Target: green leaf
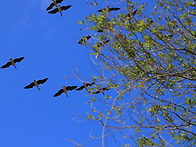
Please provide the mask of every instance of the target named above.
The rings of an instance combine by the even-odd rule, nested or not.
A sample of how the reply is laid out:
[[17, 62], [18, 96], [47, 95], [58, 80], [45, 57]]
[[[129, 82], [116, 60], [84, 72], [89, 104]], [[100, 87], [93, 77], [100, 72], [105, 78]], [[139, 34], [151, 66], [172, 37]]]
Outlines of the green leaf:
[[83, 25], [84, 23], [84, 21], [77, 21], [77, 23]]
[[187, 0], [187, 4], [190, 6], [195, 6], [195, 3], [191, 1], [189, 1]]

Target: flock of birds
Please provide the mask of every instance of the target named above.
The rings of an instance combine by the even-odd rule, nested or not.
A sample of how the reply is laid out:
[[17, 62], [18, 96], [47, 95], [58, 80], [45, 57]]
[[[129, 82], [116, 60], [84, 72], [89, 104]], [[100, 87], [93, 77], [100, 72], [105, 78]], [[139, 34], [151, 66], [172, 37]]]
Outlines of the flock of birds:
[[[55, 13], [60, 12], [61, 16], [63, 16], [62, 13], [63, 10], [66, 10], [70, 8], [71, 6], [72, 5], [62, 6], [58, 5], [64, 0], [52, 0], [52, 2], [48, 7], [46, 10], [49, 14], [57, 14]], [[105, 9], [101, 9], [97, 11], [100, 12], [104, 12], [105, 11], [109, 13], [111, 11], [116, 11], [121, 9], [119, 8], [109, 8], [109, 6], [105, 6], [107, 7]], [[51, 9], [55, 6], [56, 8], [52, 10]], [[48, 11], [49, 10], [50, 10], [52, 11]]]
[[[64, 0], [52, 0], [52, 2], [47, 9], [48, 13], [53, 14], [57, 14], [55, 13], [60, 12], [60, 13], [62, 17], [62, 11], [65, 10], [69, 9], [72, 6], [70, 5], [64, 6], [56, 5], [62, 2]], [[76, 87], [78, 86], [64, 86], [63, 84], [62, 89], [60, 89], [56, 94], [55, 93], [53, 97], [56, 97], [62, 94], [63, 93], [65, 93], [68, 98], [67, 90], [68, 91], [70, 91], [75, 89], [78, 91], [82, 90], [85, 88], [88, 92], [88, 89], [87, 88], [95, 84], [95, 82], [91, 82], [93, 83], [83, 83], [83, 85], [78, 88]], [[47, 78], [40, 80], [35, 80], [31, 83], [23, 88], [25, 89], [29, 89], [34, 87], [35, 85], [40, 91], [39, 85], [42, 84], [43, 84], [49, 79]], [[0, 67], [3, 68], [7, 68], [12, 65], [17, 69], [15, 63], [20, 62], [25, 58], [23, 57], [19, 57], [21, 58], [9, 59], [9, 61], [4, 65]], [[98, 12], [107, 12], [120, 10], [120, 8], [109, 8], [109, 6], [106, 6], [106, 8], [98, 10]], [[93, 94], [97, 94], [101, 92], [104, 94], [104, 91], [106, 91], [110, 89], [109, 87], [100, 87], [99, 89], [91, 93]], [[87, 40], [91, 38], [91, 36], [88, 36], [84, 37], [84, 35], [78, 43], [81, 44]], [[98, 47], [100, 47], [109, 42], [109, 40], [105, 40], [107, 41], [103, 41], [97, 44]], [[130, 13], [132, 14], [128, 14], [128, 17], [134, 16], [136, 14], [137, 10], [137, 9], [134, 11]], [[103, 30], [101, 29], [98, 30], [98, 32], [103, 32]], [[56, 8], [52, 10], [51, 9], [55, 6]], [[51, 10], [52, 11], [48, 11], [49, 10]]]
[[[63, 93], [65, 93], [68, 98], [67, 90], [68, 91], [70, 91], [76, 89], [78, 91], [80, 91], [84, 89], [85, 88], [88, 92], [88, 89], [87, 88], [95, 84], [95, 82], [91, 82], [93, 83], [83, 83], [83, 85], [78, 88], [76, 87], [78, 86], [64, 86], [63, 84], [62, 89], [61, 89], [52, 97], [56, 97], [62, 94]], [[35, 85], [38, 89], [39, 90], [40, 90], [39, 86], [40, 84], [44, 84], [48, 79], [49, 78], [45, 78], [41, 80], [33, 80], [33, 82], [23, 88], [25, 89], [29, 89], [34, 87]], [[7, 68], [11, 65], [12, 65], [16, 68], [14, 69], [17, 69], [16, 64], [17, 62], [21, 62], [24, 58], [25, 57], [19, 57], [21, 58], [17, 58], [13, 59], [11, 58], [10, 57], [9, 62], [8, 62], [4, 65], [0, 67], [3, 68]], [[92, 92], [93, 94], [97, 94], [101, 92], [104, 94], [104, 91], [106, 91], [110, 89], [111, 88], [104, 87], [103, 89], [102, 87], [96, 91]]]

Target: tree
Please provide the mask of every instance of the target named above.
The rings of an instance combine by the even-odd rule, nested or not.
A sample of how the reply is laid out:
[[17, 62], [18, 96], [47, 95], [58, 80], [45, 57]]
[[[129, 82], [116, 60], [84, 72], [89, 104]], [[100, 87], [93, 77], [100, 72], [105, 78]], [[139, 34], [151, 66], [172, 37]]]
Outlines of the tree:
[[[85, 26], [92, 34], [90, 39], [85, 39], [81, 44], [86, 46], [91, 49], [92, 53], [91, 55], [93, 60], [100, 63], [104, 67], [100, 76], [94, 75], [95, 87], [89, 89], [91, 110], [87, 116], [87, 120], [93, 120], [103, 127], [101, 139], [103, 147], [109, 135], [113, 135], [116, 141], [120, 141], [116, 138], [123, 140], [122, 146], [133, 146], [130, 142], [130, 138], [138, 146], [173, 146], [176, 144], [180, 146], [194, 146], [196, 143], [196, 46], [195, 42], [196, 38], [195, 23], [196, 11], [196, 5], [193, 1], [187, 0], [157, 0], [152, 8], [145, 3], [142, 4], [136, 3], [131, 0], [126, 0], [114, 6], [120, 6], [120, 10], [114, 12], [110, 12], [108, 7], [100, 12], [94, 11], [102, 1], [88, 2], [90, 10], [95, 12], [84, 18], [86, 19], [79, 23]], [[103, 102], [102, 107], [96, 105], [97, 101]], [[98, 90], [105, 95], [93, 93]], [[107, 87], [108, 92], [105, 92], [102, 87]], [[89, 140], [94, 138], [92, 136]]]

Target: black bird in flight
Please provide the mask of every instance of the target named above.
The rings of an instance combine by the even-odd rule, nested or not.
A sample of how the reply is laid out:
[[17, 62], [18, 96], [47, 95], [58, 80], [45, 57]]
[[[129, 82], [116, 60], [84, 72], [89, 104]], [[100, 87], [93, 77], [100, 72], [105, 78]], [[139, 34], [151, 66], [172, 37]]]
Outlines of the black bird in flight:
[[62, 11], [65, 10], [69, 9], [71, 6], [72, 5], [64, 6], [59, 7], [61, 6], [59, 5], [57, 5], [57, 9], [56, 7], [55, 9], [48, 12], [48, 13], [53, 14], [58, 13], [56, 12], [60, 12], [61, 13], [61, 17], [62, 15]]
[[107, 7], [105, 9], [101, 9], [97, 11], [100, 12], [104, 12], [105, 11], [109, 13], [111, 11], [116, 11], [121, 9], [119, 8], [109, 8], [109, 6], [105, 6]]
[[19, 62], [23, 60], [24, 58], [25, 57], [21, 57], [19, 58], [15, 58], [13, 61], [12, 57], [10, 60], [9, 58], [10, 62], [8, 62], [4, 65], [0, 68], [7, 68], [11, 65], [12, 65], [16, 68], [14, 69], [17, 69], [15, 65], [16, 62]]
[[82, 86], [76, 89], [78, 91], [79, 91], [85, 88], [87, 91], [87, 87], [91, 86], [95, 84], [95, 82], [91, 83], [87, 83], [85, 84], [84, 82]]
[[35, 79], [34, 82], [33, 82], [23, 88], [26, 89], [33, 88], [35, 85], [38, 89], [39, 90], [40, 90], [39, 85], [39, 84], [43, 84], [49, 79], [47, 78], [40, 80], [36, 81]]
[[62, 94], [63, 93], [65, 93], [68, 98], [68, 96], [67, 91], [70, 90], [70, 91], [75, 89], [76, 88], [78, 87], [76, 86], [69, 86], [65, 87], [63, 84], [62, 89], [61, 89], [52, 97], [56, 97]]
[[77, 43], [80, 44], [81, 44], [91, 38], [91, 36], [83, 36], [79, 42]]
[[97, 32], [101, 32], [100, 33], [104, 31], [102, 29], [98, 29]]
[[100, 47], [109, 42], [111, 40], [105, 40], [107, 41], [103, 41], [97, 44], [97, 47]]
[[128, 17], [132, 19], [137, 12], [137, 9], [133, 11], [126, 15], [128, 16]]
[[92, 92], [94, 94], [99, 94], [101, 91], [103, 94], [104, 96], [104, 91], [107, 91], [111, 88], [107, 87], [102, 88], [102, 87], [96, 91]]
[[62, 2], [64, 0], [55, 0], [57, 1], [53, 0], [51, 1], [53, 1], [46, 10], [49, 10], [53, 8], [53, 6], [56, 6], [57, 8], [57, 4]]

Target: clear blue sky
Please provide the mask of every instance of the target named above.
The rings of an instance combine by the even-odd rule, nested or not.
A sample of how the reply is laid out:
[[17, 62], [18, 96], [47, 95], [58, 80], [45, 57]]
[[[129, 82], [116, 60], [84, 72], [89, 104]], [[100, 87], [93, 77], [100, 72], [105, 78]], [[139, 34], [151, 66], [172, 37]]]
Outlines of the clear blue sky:
[[[73, 106], [76, 105], [76, 112], [80, 114], [84, 113], [90, 109], [88, 103], [89, 98], [84, 90], [80, 92], [73, 91], [68, 93], [68, 99], [64, 94], [54, 99], [53, 96], [63, 85], [75, 85], [79, 86], [83, 83], [73, 77], [73, 72], [76, 68], [80, 74], [87, 77], [82, 80], [88, 80], [92, 74], [98, 74], [93, 69], [89, 56], [89, 52], [87, 48], [78, 44], [78, 39], [85, 34], [79, 30], [82, 27], [75, 21], [81, 21], [89, 12], [88, 6], [85, 1], [78, 1], [64, 0], [60, 5], [73, 5], [70, 9], [63, 12], [63, 18], [58, 12], [56, 15], [48, 14], [45, 10], [51, 2], [51, 0], [34, 0], [26, 1], [22, 0], [12, 1], [13, 2], [5, 1], [1, 2], [0, 16], [1, 20], [0, 27], [0, 66], [4, 65], [11, 58], [16, 58], [24, 56], [25, 58], [22, 62], [16, 63], [17, 69], [16, 71], [13, 66], [5, 69], [0, 69], [1, 93], [0, 112], [0, 147], [66, 147], [75, 145], [65, 140], [70, 138], [81, 143], [89, 138], [89, 131], [96, 137], [101, 136], [101, 129], [95, 124], [91, 122], [78, 122], [73, 120]], [[34, 80], [42, 79], [48, 77], [48, 82], [40, 86], [40, 91], [35, 87], [31, 89], [25, 89], [23, 88]], [[60, 78], [65, 75], [68, 78]], [[93, 145], [89, 143], [89, 146]]]

